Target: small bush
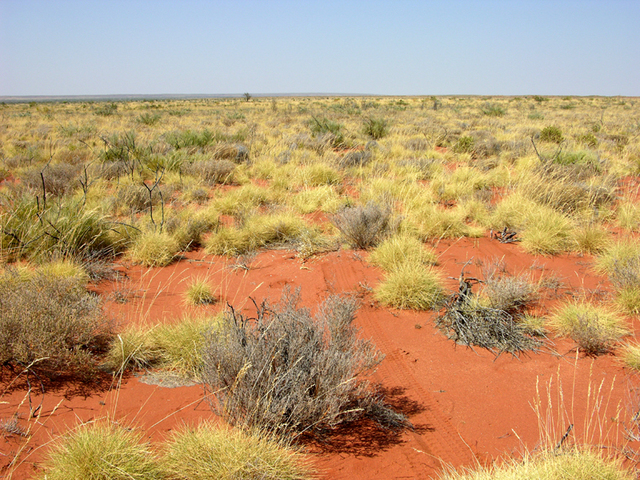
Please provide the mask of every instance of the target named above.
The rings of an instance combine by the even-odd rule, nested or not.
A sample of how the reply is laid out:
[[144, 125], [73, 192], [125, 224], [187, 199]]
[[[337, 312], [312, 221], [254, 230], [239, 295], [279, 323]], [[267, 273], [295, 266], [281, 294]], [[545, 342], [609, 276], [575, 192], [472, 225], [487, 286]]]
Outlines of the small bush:
[[343, 168], [356, 167], [363, 167], [367, 165], [371, 162], [373, 156], [372, 155], [371, 150], [364, 149], [366, 150], [357, 150], [351, 151], [345, 154], [339, 161], [339, 166]]
[[407, 262], [422, 265], [435, 265], [437, 261], [436, 255], [433, 250], [427, 249], [421, 241], [414, 237], [407, 235], [395, 235], [386, 239], [374, 249], [369, 257], [369, 261], [374, 264], [379, 266], [386, 271], [391, 271], [401, 264]]
[[128, 253], [129, 258], [135, 263], [141, 264], [148, 267], [162, 267], [171, 263], [174, 259], [178, 251], [179, 246], [177, 241], [168, 234], [164, 233], [159, 233], [149, 232], [139, 234], [135, 239], [129, 248]]
[[161, 115], [157, 113], [151, 113], [147, 112], [142, 114], [137, 118], [137, 122], [144, 125], [150, 126], [154, 126], [158, 124], [161, 119]]
[[110, 102], [112, 103], [106, 103], [102, 104], [94, 110], [94, 114], [100, 116], [109, 116], [113, 115], [117, 112], [118, 106], [116, 103]]
[[149, 343], [157, 356], [153, 359], [154, 366], [161, 369], [173, 371], [185, 377], [199, 381], [203, 380], [203, 358], [208, 337], [217, 335], [221, 320], [217, 317], [185, 317], [174, 324], [159, 324], [150, 331]]
[[618, 305], [626, 312], [633, 315], [640, 315], [640, 245], [634, 241], [621, 241], [607, 247], [597, 259], [595, 269], [600, 273], [607, 274], [616, 291]]
[[457, 139], [456, 143], [453, 148], [453, 151], [457, 153], [470, 153], [474, 150], [475, 140], [472, 136], [462, 136]]
[[393, 221], [392, 217], [391, 210], [387, 208], [382, 208], [378, 205], [370, 202], [366, 206], [348, 207], [330, 217], [330, 221], [340, 232], [349, 243], [352, 248], [359, 249], [367, 249], [376, 245], [387, 236], [392, 233], [397, 229], [397, 223]]
[[234, 183], [234, 173], [236, 166], [232, 161], [226, 160], [213, 160], [208, 160], [195, 162], [187, 166], [183, 169], [183, 173], [194, 176], [200, 181], [208, 185], [226, 184], [230, 184]]
[[589, 355], [596, 355], [610, 352], [617, 342], [629, 332], [621, 318], [615, 313], [602, 307], [587, 303], [583, 301], [577, 301], [560, 306], [550, 320], [550, 325], [559, 335], [571, 337], [578, 345], [582, 349]]
[[79, 169], [73, 165], [67, 164], [52, 164], [43, 169], [31, 169], [26, 171], [22, 176], [22, 180], [25, 185], [38, 194], [42, 195], [43, 187], [47, 195], [56, 196], [61, 196], [73, 192], [76, 188], [80, 187], [79, 176]]
[[610, 235], [606, 230], [594, 223], [587, 223], [574, 230], [573, 235], [573, 239], [576, 245], [575, 250], [582, 253], [594, 254], [598, 254], [604, 251], [610, 242]]
[[546, 142], [560, 144], [564, 139], [562, 132], [559, 127], [553, 126], [544, 127], [540, 133], [540, 140]]
[[280, 304], [273, 306], [264, 301], [258, 309], [257, 318], [251, 320], [232, 308], [226, 312], [220, 330], [208, 338], [204, 351], [205, 381], [219, 397], [221, 414], [232, 424], [253, 427], [287, 436], [318, 432], [344, 422], [368, 415], [390, 426], [403, 426], [406, 420], [382, 404], [378, 394], [371, 389], [365, 377], [381, 360], [372, 343], [357, 338], [357, 330], [352, 324], [355, 317], [356, 301], [350, 297], [333, 295], [327, 298], [313, 318], [308, 310], [297, 306], [299, 296], [285, 290]]
[[97, 423], [82, 425], [61, 438], [52, 448], [44, 463], [45, 479], [50, 480], [88, 479], [95, 480], [161, 480], [163, 477], [149, 444], [142, 442], [142, 433], [130, 428], [121, 427], [115, 424], [104, 421]]
[[592, 148], [596, 148], [598, 145], [598, 141], [594, 134], [590, 132], [577, 136], [578, 143], [579, 142], [588, 147]]
[[339, 123], [330, 120], [325, 117], [312, 117], [309, 123], [311, 131], [314, 137], [327, 137], [330, 144], [335, 148], [337, 148], [345, 145], [346, 139], [343, 129], [343, 125]]
[[8, 206], [4, 212], [0, 210], [0, 247], [12, 258], [46, 258], [51, 256], [85, 258], [94, 258], [111, 254], [118, 248], [108, 233], [111, 226], [105, 216], [94, 210], [87, 210], [71, 200], [52, 203], [48, 202], [46, 207], [35, 199], [23, 197]]
[[441, 304], [444, 298], [444, 292], [440, 275], [433, 269], [416, 263], [408, 262], [403, 262], [384, 276], [384, 280], [375, 288], [375, 299], [384, 305], [402, 309], [426, 310], [436, 308]]
[[217, 255], [238, 256], [268, 246], [280, 244], [289, 244], [295, 242], [308, 228], [306, 224], [302, 219], [289, 214], [284, 213], [273, 215], [256, 215], [246, 218], [243, 228], [223, 228], [211, 235], [206, 242], [206, 251], [210, 254]]
[[636, 371], [640, 371], [640, 345], [631, 343], [631, 344], [624, 345], [620, 354], [623, 362], [626, 366]]
[[364, 134], [370, 137], [375, 140], [380, 139], [384, 137], [388, 134], [388, 123], [386, 120], [378, 118], [370, 118], [365, 121], [363, 128]]
[[214, 158], [220, 160], [225, 160], [237, 163], [244, 163], [249, 161], [249, 148], [241, 144], [222, 143], [217, 145], [213, 151]]
[[527, 224], [525, 229], [521, 236], [522, 240], [522, 246], [528, 253], [547, 255], [555, 255], [566, 251], [571, 248], [571, 237], [573, 228], [569, 219], [551, 208], [540, 206], [531, 210], [527, 216]]
[[481, 109], [482, 113], [487, 116], [494, 117], [501, 117], [505, 115], [506, 111], [502, 106], [494, 104], [485, 104]]
[[[472, 295], [472, 281], [461, 277], [459, 291], [448, 299], [444, 311], [435, 321], [436, 326], [454, 341], [471, 347], [476, 346], [487, 349], [498, 355], [503, 352], [514, 354], [529, 350], [537, 350], [541, 343], [537, 340], [531, 337], [528, 328], [516, 321], [513, 315], [502, 309], [484, 306]], [[513, 290], [519, 290], [517, 294], [518, 300], [522, 299], [522, 288], [514, 288], [510, 284], [508, 288], [504, 288], [505, 282], [494, 281], [493, 289], [498, 292], [493, 298], [495, 302], [509, 307], [519, 315], [518, 310], [522, 308], [518, 301], [514, 302]]]
[[200, 380], [202, 372], [202, 353], [205, 340], [207, 335], [216, 330], [219, 321], [218, 317], [186, 317], [173, 324], [160, 324], [152, 327], [140, 326], [130, 326], [113, 338], [104, 359], [104, 365], [112, 371], [120, 372], [130, 368], [134, 369], [143, 368], [154, 368], [171, 371], [181, 376], [194, 380]]
[[619, 459], [604, 456], [598, 451], [575, 447], [567, 451], [558, 452], [557, 449], [544, 450], [536, 455], [529, 454], [523, 459], [513, 459], [501, 464], [495, 463], [485, 467], [481, 466], [472, 471], [459, 472], [449, 471], [442, 476], [442, 480], [522, 480], [529, 479], [552, 480], [591, 480], [595, 479], [618, 480], [630, 480], [634, 477], [633, 473], [625, 469]]
[[130, 368], [135, 369], [153, 367], [157, 362], [160, 353], [158, 349], [151, 344], [151, 330], [147, 328], [139, 326], [130, 326], [125, 330], [116, 335], [112, 340], [106, 353], [103, 360], [103, 365], [112, 372], [120, 373]]
[[210, 286], [205, 279], [198, 278], [189, 284], [185, 293], [185, 299], [188, 304], [193, 305], [211, 304], [216, 302], [216, 298]]
[[203, 236], [219, 226], [219, 221], [216, 214], [209, 214], [205, 211], [195, 212], [189, 209], [185, 209], [177, 216], [169, 218], [166, 223], [166, 231], [177, 243], [180, 251], [190, 251], [203, 245]]
[[273, 480], [299, 480], [310, 478], [312, 472], [310, 466], [303, 456], [275, 439], [257, 431], [245, 431], [238, 429], [223, 428], [204, 421], [196, 428], [185, 427], [177, 432], [173, 433], [166, 446], [161, 465], [167, 477], [177, 480], [207, 480], [211, 479], [226, 480], [250, 479]]
[[484, 280], [482, 293], [487, 299], [490, 306], [495, 309], [502, 310], [513, 316], [521, 316], [538, 298], [538, 286], [534, 284], [529, 276], [525, 275], [513, 276], [508, 274], [505, 265], [499, 262], [495, 262], [483, 269]]
[[13, 270], [6, 270], [0, 278], [0, 303], [2, 310], [0, 317], [0, 365], [8, 364], [28, 366], [34, 363], [31, 368], [50, 376], [65, 374], [89, 375], [93, 372], [94, 356], [104, 351], [112, 335], [112, 324], [103, 314], [99, 298], [86, 292], [83, 283], [78, 283], [77, 279], [43, 275], [39, 273], [24, 276]]

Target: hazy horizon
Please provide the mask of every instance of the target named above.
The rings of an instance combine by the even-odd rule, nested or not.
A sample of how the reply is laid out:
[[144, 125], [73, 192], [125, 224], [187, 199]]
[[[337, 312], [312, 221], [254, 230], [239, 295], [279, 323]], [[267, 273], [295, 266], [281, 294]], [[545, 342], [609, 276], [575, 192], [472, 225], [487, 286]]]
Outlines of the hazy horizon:
[[83, 0], [5, 0], [0, 3], [0, 97], [67, 96], [236, 95], [360, 95], [455, 95], [640, 96], [640, 2], [633, 0], [536, 1], [530, 0], [429, 0], [261, 1]]

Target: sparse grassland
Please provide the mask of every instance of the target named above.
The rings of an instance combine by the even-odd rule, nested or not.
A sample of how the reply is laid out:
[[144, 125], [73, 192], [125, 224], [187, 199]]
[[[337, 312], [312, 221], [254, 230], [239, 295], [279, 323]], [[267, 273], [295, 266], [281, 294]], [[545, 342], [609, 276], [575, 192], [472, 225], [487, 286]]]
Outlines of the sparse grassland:
[[[356, 335], [352, 297], [333, 297], [315, 317], [290, 299], [260, 310], [256, 321], [238, 311], [185, 318], [150, 326], [135, 321], [116, 330], [103, 314], [100, 299], [85, 288], [109, 276], [100, 266], [116, 261], [126, 268], [173, 268], [195, 255], [254, 258], [261, 249], [294, 249], [302, 268], [314, 269], [313, 256], [340, 249], [369, 250], [351, 254], [383, 270], [379, 282], [359, 290], [372, 309], [395, 308], [422, 311], [444, 307], [442, 328], [459, 342], [512, 353], [540, 346], [549, 330], [572, 338], [582, 352], [618, 354], [630, 368], [638, 369], [637, 346], [616, 348], [629, 330], [624, 316], [640, 316], [640, 213], [636, 178], [640, 171], [639, 104], [637, 99], [533, 97], [319, 98], [247, 98], [108, 102], [8, 103], [0, 106], [0, 365], [54, 376], [62, 372], [89, 376], [101, 365], [120, 375], [127, 369], [165, 369], [221, 389], [221, 411], [229, 422], [287, 434], [326, 430], [345, 420], [369, 416], [388, 426], [405, 425], [405, 419], [386, 406], [362, 376], [380, 360], [373, 346]], [[292, 452], [254, 431], [218, 430], [208, 424], [184, 429], [169, 439], [164, 459], [149, 467], [139, 456], [150, 452], [137, 433], [101, 424], [75, 429], [52, 451], [46, 478], [90, 478], [94, 468], [96, 478], [162, 478], [161, 465], [176, 479], [192, 466], [191, 477], [306, 478], [308, 471]], [[514, 276], [496, 262], [487, 268], [474, 296], [462, 301], [447, 291], [445, 269], [433, 249], [467, 236], [484, 242], [491, 233], [492, 242], [505, 241], [510, 252], [525, 252], [544, 262], [557, 255], [578, 256], [611, 282], [615, 307], [563, 299], [553, 313], [532, 308], [541, 300], [541, 284], [524, 272]], [[475, 474], [508, 478], [564, 470], [572, 478], [589, 478], [593, 469], [626, 479], [616, 463], [603, 459], [587, 449], [559, 455], [544, 453]], [[200, 312], [218, 307], [219, 286], [198, 278], [179, 294], [183, 308]], [[231, 465], [200, 464], [205, 449], [227, 457]], [[476, 338], [464, 337], [458, 327], [471, 325], [484, 327]], [[79, 455], [73, 450], [82, 442], [105, 449]], [[249, 472], [233, 463], [240, 457], [255, 459]], [[504, 332], [516, 334], [516, 343], [493, 341]], [[114, 446], [123, 456], [100, 457]]]

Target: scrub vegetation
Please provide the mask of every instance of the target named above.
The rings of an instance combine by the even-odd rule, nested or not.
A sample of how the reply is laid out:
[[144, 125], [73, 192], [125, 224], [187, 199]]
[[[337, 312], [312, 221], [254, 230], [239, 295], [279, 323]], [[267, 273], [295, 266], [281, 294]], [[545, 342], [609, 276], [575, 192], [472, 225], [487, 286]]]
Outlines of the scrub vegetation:
[[[186, 261], [190, 251], [237, 260], [235, 266], [245, 270], [260, 249], [290, 249], [303, 262], [332, 250], [348, 250], [380, 274], [376, 285], [360, 287], [371, 308], [434, 310], [435, 325], [457, 343], [513, 354], [543, 348], [549, 332], [570, 339], [588, 355], [619, 354], [629, 368], [639, 369], [636, 343], [620, 347], [629, 331], [629, 317], [640, 315], [640, 211], [635, 180], [640, 173], [639, 103], [636, 99], [585, 97], [571, 99], [534, 97], [347, 98], [343, 97], [245, 98], [155, 101], [3, 103], [0, 107], [0, 366], [46, 378], [88, 377], [101, 370], [121, 376], [134, 369], [163, 369], [199, 382], [218, 393], [219, 412], [236, 430], [221, 430], [209, 424], [184, 428], [167, 439], [165, 450], [151, 452], [141, 433], [107, 423], [83, 426], [62, 437], [50, 451], [46, 478], [307, 478], [311, 471], [287, 441], [329, 430], [342, 422], [369, 418], [390, 429], [410, 427], [407, 419], [390, 407], [366, 377], [382, 359], [374, 345], [360, 338], [353, 323], [358, 305], [353, 295], [330, 294], [313, 315], [289, 291], [278, 304], [256, 302], [256, 316], [250, 318], [240, 307], [220, 301], [219, 286], [195, 276], [179, 300], [189, 314], [160, 325], [116, 324], [103, 311], [100, 298], [87, 287], [113, 275], [113, 261], [154, 271]], [[547, 286], [530, 275], [512, 273], [501, 260], [484, 268], [482, 279], [460, 275], [457, 288], [443, 273], [435, 246], [465, 237], [509, 244], [541, 259], [575, 253], [614, 287], [614, 295], [559, 300], [552, 312], [535, 310]], [[569, 470], [571, 478], [590, 478], [590, 467], [618, 472], [618, 464], [586, 450], [563, 456], [542, 454], [511, 465], [486, 470], [492, 478], [557, 478], [537, 471]], [[200, 457], [205, 450], [230, 462], [224, 465]]]

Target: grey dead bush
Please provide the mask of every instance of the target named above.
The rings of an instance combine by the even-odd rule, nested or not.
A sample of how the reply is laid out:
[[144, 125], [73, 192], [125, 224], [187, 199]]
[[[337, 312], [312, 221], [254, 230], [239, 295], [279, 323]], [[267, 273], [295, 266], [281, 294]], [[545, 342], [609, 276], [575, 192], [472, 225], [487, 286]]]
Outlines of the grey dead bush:
[[370, 163], [372, 158], [372, 154], [370, 150], [367, 149], [363, 150], [359, 150], [351, 151], [347, 153], [339, 160], [339, 164], [341, 168], [352, 167], [357, 167], [364, 166]]
[[484, 278], [483, 287], [483, 292], [489, 302], [491, 307], [504, 311], [513, 316], [517, 316], [521, 314], [538, 299], [538, 286], [531, 282], [531, 278], [525, 275], [513, 276], [508, 273], [505, 264], [497, 261], [490, 264], [483, 268], [483, 274]]
[[533, 294], [529, 287], [525, 287], [519, 282], [513, 282], [508, 277], [491, 273], [485, 291], [489, 299], [490, 306], [483, 305], [474, 295], [472, 289], [477, 280], [464, 277], [464, 269], [459, 280], [459, 290], [448, 298], [443, 311], [435, 320], [436, 326], [449, 338], [458, 343], [472, 347], [476, 346], [487, 349], [497, 355], [506, 352], [514, 355], [531, 350], [536, 351], [541, 347], [542, 343], [530, 335], [529, 329], [518, 321], [525, 306]]
[[236, 167], [235, 163], [229, 160], [223, 160], [209, 159], [211, 160], [199, 161], [183, 167], [183, 171], [185, 174], [192, 175], [208, 185], [225, 184], [233, 183], [234, 177], [234, 171]]
[[34, 274], [27, 278], [13, 270], [9, 269], [0, 275], [0, 303], [2, 310], [0, 317], [0, 365], [11, 365], [30, 369], [50, 377], [62, 374], [90, 375], [93, 370], [93, 356], [105, 350], [113, 331], [112, 324], [103, 313], [99, 297], [89, 294], [77, 280], [72, 278], [49, 277], [42, 274]]
[[26, 186], [35, 191], [42, 192], [44, 186], [47, 195], [60, 196], [71, 192], [81, 184], [78, 182], [79, 174], [79, 167], [72, 165], [63, 163], [49, 165], [42, 169], [39, 168], [27, 170], [22, 176], [22, 180]]
[[243, 163], [249, 161], [249, 149], [245, 145], [239, 144], [220, 143], [214, 148], [213, 154], [215, 159], [224, 160], [228, 160], [237, 163]]
[[391, 209], [386, 207], [380, 207], [377, 203], [370, 202], [365, 206], [347, 207], [330, 217], [330, 221], [340, 232], [348, 242], [352, 248], [361, 249], [367, 249], [373, 247], [397, 229], [398, 225], [398, 220], [393, 218]]
[[405, 417], [386, 406], [379, 395], [368, 382], [366, 376], [383, 358], [371, 342], [358, 338], [356, 328], [352, 325], [357, 307], [356, 301], [350, 296], [333, 295], [327, 298], [314, 318], [308, 309], [298, 307], [299, 293], [285, 290], [280, 303], [274, 306], [265, 301], [257, 309], [257, 316], [251, 319], [230, 307], [224, 316], [221, 326], [209, 335], [203, 353], [205, 383], [218, 395], [220, 413], [232, 424], [259, 428], [284, 436], [297, 436], [306, 432], [318, 433], [342, 423], [367, 415], [387, 427], [401, 427], [407, 424]]

